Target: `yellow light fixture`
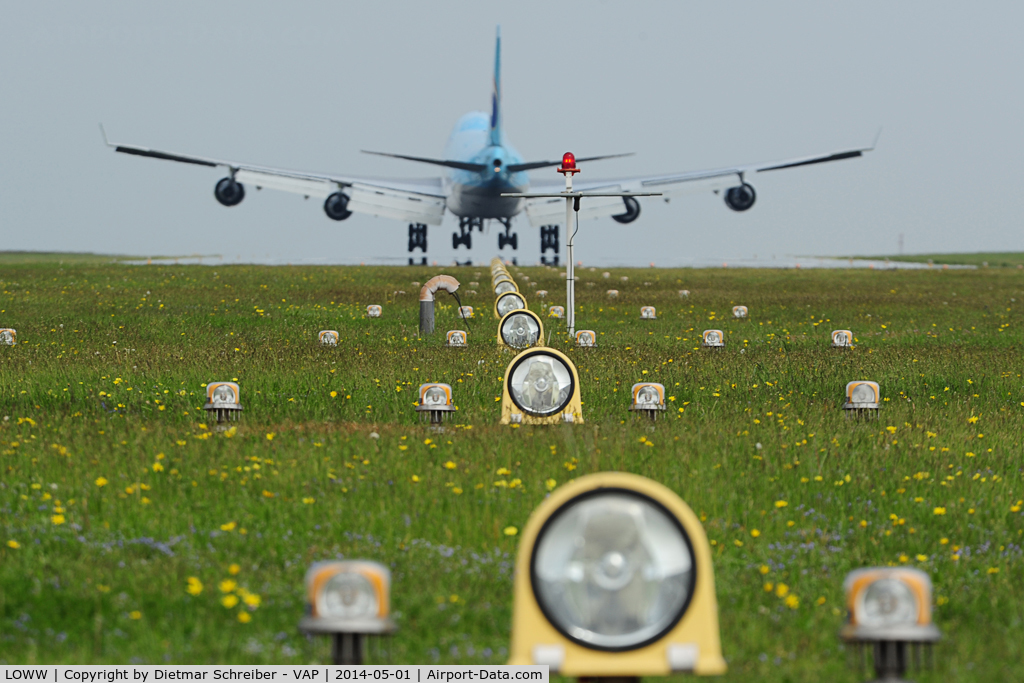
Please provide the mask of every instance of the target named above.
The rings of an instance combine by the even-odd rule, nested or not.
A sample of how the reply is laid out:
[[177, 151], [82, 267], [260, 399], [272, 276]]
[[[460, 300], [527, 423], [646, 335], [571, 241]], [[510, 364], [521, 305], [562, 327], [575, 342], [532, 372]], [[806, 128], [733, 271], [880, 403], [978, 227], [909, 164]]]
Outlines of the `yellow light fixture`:
[[318, 338], [319, 342], [322, 346], [329, 346], [333, 347], [337, 346], [340, 337], [338, 332], [334, 330], [323, 330], [319, 332]]
[[382, 307], [379, 305], [368, 305], [366, 311], [367, 309], [367, 317], [376, 318], [381, 317], [382, 313]]
[[853, 348], [853, 333], [849, 330], [834, 330], [831, 335], [831, 348], [842, 348], [846, 349]]
[[500, 347], [505, 346], [519, 351], [534, 346], [543, 345], [544, 339], [544, 331], [542, 321], [536, 313], [528, 310], [515, 310], [506, 314], [500, 321], [498, 325], [497, 342]]
[[701, 346], [705, 348], [723, 348], [725, 345], [725, 337], [722, 330], [714, 329], [709, 329], [702, 332], [702, 342]]
[[666, 411], [665, 398], [665, 389], [662, 384], [650, 382], [635, 383], [631, 389], [632, 403], [629, 410], [636, 412], [646, 413], [651, 420], [656, 420], [659, 413]]
[[651, 306], [643, 306], [640, 310], [640, 315], [641, 319], [649, 320], [653, 320], [657, 318], [656, 311], [655, 307]]
[[596, 347], [596, 333], [592, 330], [577, 330], [575, 339], [577, 348], [592, 348]]
[[238, 419], [239, 415], [243, 408], [240, 402], [240, 389], [238, 384], [234, 382], [212, 382], [207, 385], [207, 401], [203, 408], [210, 414], [214, 415], [218, 424]]
[[578, 373], [572, 361], [564, 354], [554, 348], [539, 347], [522, 351], [510, 363], [504, 375], [501, 424], [539, 424], [583, 423]]
[[453, 412], [455, 408], [453, 403], [452, 388], [449, 384], [441, 383], [424, 383], [419, 388], [419, 400], [414, 410], [427, 416], [431, 424], [439, 424], [443, 421], [445, 413]]

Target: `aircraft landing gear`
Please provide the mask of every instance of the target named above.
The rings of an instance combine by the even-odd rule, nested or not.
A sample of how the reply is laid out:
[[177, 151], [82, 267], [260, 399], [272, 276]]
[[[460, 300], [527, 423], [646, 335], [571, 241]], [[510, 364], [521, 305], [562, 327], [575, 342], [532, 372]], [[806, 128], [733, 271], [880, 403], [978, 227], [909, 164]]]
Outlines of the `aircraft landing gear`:
[[459, 222], [459, 233], [453, 233], [452, 240], [453, 249], [458, 249], [460, 244], [465, 245], [467, 249], [472, 249], [472, 232], [474, 227], [482, 232], [483, 226], [483, 219], [474, 217], [460, 217]]
[[[424, 253], [418, 265], [426, 265], [427, 237], [427, 225], [420, 223], [410, 223], [408, 227], [408, 252], [412, 253], [415, 249], [419, 249]], [[409, 265], [417, 265], [414, 257], [409, 256]]]
[[504, 233], [498, 233], [498, 249], [501, 250], [507, 245], [511, 245], [513, 250], [518, 250], [518, 235], [511, 232], [511, 218], [498, 218], [498, 220], [504, 228]]
[[[545, 265], [559, 266], [559, 225], [546, 225], [540, 227], [541, 251], [541, 263]], [[544, 253], [550, 250], [555, 254], [549, 260]]]

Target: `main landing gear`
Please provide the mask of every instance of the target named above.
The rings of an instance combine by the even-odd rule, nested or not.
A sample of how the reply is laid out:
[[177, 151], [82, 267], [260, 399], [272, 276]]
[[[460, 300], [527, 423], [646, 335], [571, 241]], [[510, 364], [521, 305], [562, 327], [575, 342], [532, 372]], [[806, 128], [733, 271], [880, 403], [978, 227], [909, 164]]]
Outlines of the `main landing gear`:
[[409, 234], [408, 243], [408, 252], [412, 252], [416, 249], [420, 249], [423, 253], [420, 263], [416, 264], [415, 259], [409, 256], [409, 265], [427, 265], [426, 253], [427, 251], [427, 225], [422, 223], [410, 223], [408, 227]]

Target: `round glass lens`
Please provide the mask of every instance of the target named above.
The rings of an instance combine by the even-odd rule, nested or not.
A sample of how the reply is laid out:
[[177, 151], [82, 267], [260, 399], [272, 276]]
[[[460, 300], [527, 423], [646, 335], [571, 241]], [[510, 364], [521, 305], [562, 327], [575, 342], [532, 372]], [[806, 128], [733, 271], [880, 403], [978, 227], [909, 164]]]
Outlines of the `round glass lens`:
[[848, 335], [844, 332], [837, 332], [834, 338], [834, 341], [837, 346], [846, 346], [848, 343]]
[[677, 622], [688, 604], [694, 585], [694, 560], [689, 542], [679, 525], [661, 508], [642, 496], [626, 492], [610, 492], [586, 497], [563, 508], [550, 519], [537, 543], [532, 568], [535, 595], [547, 618], [562, 632], [582, 644], [599, 649], [628, 649], [638, 647], [660, 636]]
[[342, 619], [360, 619], [373, 618], [377, 616], [379, 608], [376, 592], [368, 579], [361, 574], [350, 572], [345, 572], [334, 575], [327, 583], [323, 590], [319, 609], [321, 616]]
[[510, 292], [515, 292], [516, 290], [515, 285], [510, 282], [504, 281], [497, 284], [494, 289], [496, 295], [501, 295]]
[[502, 325], [501, 334], [504, 344], [517, 349], [524, 349], [536, 343], [539, 337], [539, 325], [531, 316], [524, 314], [515, 314], [508, 317]]
[[516, 365], [509, 380], [509, 389], [515, 403], [525, 412], [538, 416], [550, 415], [562, 411], [572, 397], [573, 381], [571, 370], [558, 358], [544, 353], [538, 353], [525, 359]]
[[712, 331], [707, 334], [706, 338], [706, 342], [710, 344], [715, 344], [720, 343], [721, 339], [720, 334], [716, 331]]
[[423, 401], [423, 405], [428, 406], [432, 406], [447, 405], [447, 393], [443, 388], [435, 386], [427, 389], [424, 393]]
[[916, 623], [918, 614], [917, 600], [909, 587], [903, 582], [892, 578], [875, 581], [864, 592], [857, 620], [863, 625], [876, 627]]
[[498, 300], [496, 306], [499, 316], [503, 317], [511, 311], [525, 308], [524, 300], [517, 294], [513, 293], [509, 293], [501, 296]]
[[594, 345], [594, 339], [592, 334], [588, 332], [582, 332], [579, 336], [579, 345], [588, 347]]
[[637, 394], [636, 401], [637, 405], [656, 405], [660, 404], [660, 396], [657, 388], [650, 386], [640, 387]]
[[874, 403], [876, 400], [875, 393], [872, 386], [865, 384], [858, 385], [852, 390], [850, 400], [853, 403]]

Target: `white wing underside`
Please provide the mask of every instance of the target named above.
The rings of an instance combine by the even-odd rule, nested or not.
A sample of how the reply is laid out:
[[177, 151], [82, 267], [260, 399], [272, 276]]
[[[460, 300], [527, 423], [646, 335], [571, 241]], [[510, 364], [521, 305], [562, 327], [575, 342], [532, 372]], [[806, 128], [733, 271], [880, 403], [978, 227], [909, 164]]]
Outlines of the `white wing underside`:
[[347, 207], [350, 211], [409, 222], [441, 225], [446, 205], [441, 178], [413, 179], [382, 179], [310, 173], [264, 167], [243, 163], [158, 151], [143, 147], [108, 144], [118, 152], [210, 167], [222, 167], [234, 172], [235, 181], [251, 187], [272, 189], [322, 199], [337, 191], [344, 191], [350, 198]]
[[[865, 152], [872, 150], [874, 146], [826, 154], [802, 157], [773, 162], [768, 162], [701, 171], [625, 178], [585, 180], [577, 176], [573, 184], [574, 191], [591, 192], [659, 192], [665, 198], [710, 191], [717, 191], [739, 185], [753, 173], [785, 169], [858, 157]], [[565, 222], [565, 200], [560, 198], [533, 198], [525, 200], [525, 210], [532, 226]], [[600, 218], [625, 213], [622, 197], [595, 197], [586, 199], [580, 204], [579, 219]], [[531, 182], [531, 192], [559, 192], [564, 190], [564, 180]]]

